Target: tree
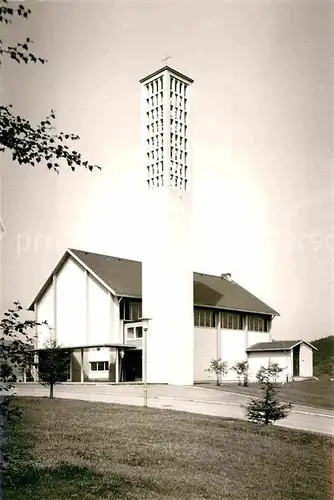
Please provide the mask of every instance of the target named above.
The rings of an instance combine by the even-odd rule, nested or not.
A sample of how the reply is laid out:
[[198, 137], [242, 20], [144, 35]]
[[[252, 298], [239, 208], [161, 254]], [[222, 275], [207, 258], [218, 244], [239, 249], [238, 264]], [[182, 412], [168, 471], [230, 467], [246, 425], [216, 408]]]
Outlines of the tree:
[[262, 396], [251, 400], [248, 405], [243, 406], [246, 410], [247, 419], [251, 421], [268, 425], [274, 423], [279, 420], [287, 417], [289, 410], [292, 406], [291, 402], [287, 403], [283, 403], [279, 401], [277, 386], [277, 377], [282, 370], [277, 363], [273, 363], [269, 362], [268, 367], [261, 367], [258, 372], [256, 377], [260, 386], [262, 392]]
[[6, 311], [0, 321], [0, 393], [2, 394], [0, 402], [0, 409], [2, 414], [10, 415], [10, 405], [13, 395], [13, 384], [11, 375], [13, 374], [13, 366], [23, 371], [30, 364], [32, 356], [33, 342], [34, 335], [30, 333], [39, 324], [33, 320], [24, 320], [20, 319], [20, 314], [23, 308], [19, 302], [14, 302], [14, 306]]
[[10, 382], [13, 381], [14, 376], [13, 369], [13, 367], [7, 362], [5, 361], [1, 363], [0, 368], [0, 379], [6, 382]]
[[334, 377], [334, 336], [333, 335], [315, 340], [310, 343], [317, 349], [313, 354], [314, 375], [317, 376], [327, 375], [330, 377]]
[[[48, 169], [59, 172], [60, 161], [65, 161], [70, 168], [74, 171], [76, 167], [81, 166], [90, 170], [101, 167], [91, 164], [84, 160], [79, 152], [70, 148], [66, 141], [77, 141], [79, 136], [71, 133], [57, 132], [52, 124], [56, 117], [52, 109], [47, 117], [34, 126], [26, 119], [14, 113], [12, 104], [0, 105], [0, 152], [8, 151], [11, 155], [13, 160], [19, 163], [34, 166], [42, 162], [46, 164]], [[32, 40], [28, 37], [23, 42], [19, 42], [14, 45], [9, 45], [1, 38], [0, 43], [0, 66], [5, 57], [20, 64], [39, 63], [46, 64], [47, 60], [37, 56], [31, 51]], [[30, 16], [31, 10], [23, 5], [9, 4], [7, 0], [0, 0], [0, 25], [6, 26], [11, 25], [14, 18], [26, 19]]]
[[210, 362], [210, 367], [206, 370], [210, 373], [214, 373], [216, 377], [216, 386], [220, 386], [221, 381], [222, 377], [226, 375], [228, 371], [228, 364], [226, 361], [222, 361], [220, 357], [216, 359], [212, 359]]
[[3, 447], [6, 421], [22, 416], [20, 410], [11, 403], [14, 396], [12, 379], [13, 367], [21, 369], [25, 369], [31, 357], [31, 351], [33, 347], [33, 337], [28, 333], [36, 327], [37, 323], [29, 320], [21, 321], [20, 314], [23, 308], [19, 302], [14, 302], [14, 306], [6, 311], [0, 321], [0, 446], [0, 483], [3, 473], [3, 469], [6, 456]]
[[243, 377], [243, 386], [246, 387], [248, 386], [248, 378], [250, 369], [247, 361], [242, 361], [235, 363], [232, 367], [233, 370], [237, 373], [238, 379], [238, 385], [242, 385], [241, 384], [240, 378]]
[[36, 365], [38, 369], [38, 378], [40, 383], [45, 386], [49, 387], [50, 390], [49, 395], [50, 399], [54, 397], [54, 386], [66, 380], [68, 371], [70, 351], [61, 348], [54, 339], [50, 338], [45, 344], [45, 349], [39, 350], [39, 359]]

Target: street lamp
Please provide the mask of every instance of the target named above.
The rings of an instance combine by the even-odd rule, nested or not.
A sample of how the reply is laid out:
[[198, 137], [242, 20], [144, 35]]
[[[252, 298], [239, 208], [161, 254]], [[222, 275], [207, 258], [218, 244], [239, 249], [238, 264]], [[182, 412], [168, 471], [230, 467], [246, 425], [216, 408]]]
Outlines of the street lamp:
[[116, 382], [123, 382], [123, 362], [124, 354], [124, 350], [122, 347], [119, 352], [120, 360], [120, 365], [118, 369], [119, 372], [118, 377], [119, 380]]
[[144, 407], [147, 407], [147, 334], [150, 318], [146, 317], [144, 317], [140, 319], [142, 326], [143, 331], [144, 333], [143, 338], [144, 342], [144, 346], [143, 352], [144, 356], [144, 368], [143, 372], [144, 378], [143, 376], [144, 386]]

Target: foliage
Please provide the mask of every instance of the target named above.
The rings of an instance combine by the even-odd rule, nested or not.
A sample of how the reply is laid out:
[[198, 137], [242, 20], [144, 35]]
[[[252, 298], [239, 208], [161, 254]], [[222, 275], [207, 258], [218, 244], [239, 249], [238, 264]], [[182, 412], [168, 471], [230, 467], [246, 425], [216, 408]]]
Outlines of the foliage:
[[17, 412], [15, 407], [11, 403], [14, 394], [13, 391], [14, 387], [13, 382], [14, 378], [13, 373], [13, 366], [19, 370], [23, 370], [30, 364], [32, 355], [31, 351], [33, 347], [33, 337], [28, 333], [35, 328], [38, 323], [31, 320], [23, 320], [19, 318], [23, 308], [19, 302], [14, 302], [14, 306], [6, 311], [0, 321], [0, 411], [2, 415], [8, 417], [15, 416]]
[[212, 359], [210, 362], [210, 367], [206, 370], [207, 372], [215, 374], [216, 378], [216, 385], [220, 387], [221, 379], [221, 378], [227, 374], [228, 370], [228, 364], [226, 361], [222, 361], [220, 357], [216, 359]]
[[37, 366], [38, 368], [38, 374], [39, 382], [43, 385], [49, 387], [50, 391], [50, 398], [54, 398], [54, 386], [58, 383], [60, 383], [66, 380], [68, 369], [70, 352], [59, 347], [54, 339], [50, 338], [45, 344], [43, 350], [39, 351], [39, 358]]
[[279, 377], [280, 373], [284, 370], [280, 367], [278, 363], [274, 363], [269, 360], [268, 367], [261, 366], [258, 372], [256, 377], [261, 387], [261, 384], [269, 384], [276, 388], [277, 385], [277, 380]]
[[243, 377], [243, 386], [246, 387], [248, 386], [248, 377], [250, 369], [249, 366], [248, 361], [242, 361], [235, 363], [232, 367], [233, 370], [237, 373], [238, 379], [238, 385], [241, 385], [240, 378]]
[[[75, 141], [79, 139], [78, 135], [70, 133], [56, 132], [53, 123], [56, 117], [53, 110], [37, 126], [33, 126], [28, 120], [13, 113], [13, 105], [0, 105], [0, 152], [9, 152], [13, 160], [19, 163], [34, 166], [42, 162], [46, 163], [47, 168], [58, 172], [62, 159], [74, 171], [77, 166], [90, 169], [101, 168], [82, 159], [81, 153], [69, 147], [65, 141]], [[45, 64], [47, 60], [37, 56], [31, 51], [32, 40], [28, 37], [23, 42], [19, 42], [15, 45], [8, 45], [1, 38], [0, 43], [0, 65], [5, 57], [20, 64], [39, 63]], [[9, 5], [8, 0], [0, 0], [0, 25], [11, 25], [14, 18], [28, 19], [32, 11], [22, 5], [13, 4]]]
[[262, 393], [261, 397], [252, 399], [249, 404], [245, 406], [246, 410], [247, 419], [251, 421], [268, 425], [274, 423], [279, 420], [287, 417], [288, 411], [292, 406], [291, 402], [287, 403], [281, 403], [279, 400], [276, 381], [279, 374], [282, 370], [277, 363], [272, 363], [269, 361], [268, 367], [262, 366], [259, 370], [256, 377], [260, 386]]
[[334, 335], [318, 339], [310, 343], [317, 348], [317, 351], [314, 351], [313, 355], [314, 373], [315, 376], [327, 375], [334, 378]]
[[28, 333], [35, 328], [38, 323], [33, 320], [24, 320], [20, 319], [20, 314], [23, 308], [19, 302], [14, 302], [14, 306], [6, 311], [0, 321], [0, 391], [4, 391], [9, 392], [11, 388], [10, 376], [13, 372], [13, 366], [19, 369], [23, 369], [31, 358], [31, 351], [33, 347], [33, 337]]
[[10, 379], [14, 377], [13, 371], [13, 367], [7, 362], [5, 361], [1, 363], [0, 368], [0, 379], [6, 381], [11, 381]]

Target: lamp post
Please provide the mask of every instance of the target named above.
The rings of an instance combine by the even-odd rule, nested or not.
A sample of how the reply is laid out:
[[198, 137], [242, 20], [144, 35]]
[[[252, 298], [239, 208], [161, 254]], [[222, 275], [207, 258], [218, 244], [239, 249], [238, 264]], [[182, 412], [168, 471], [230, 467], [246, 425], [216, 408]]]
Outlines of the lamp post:
[[119, 375], [119, 380], [117, 381], [122, 382], [123, 380], [123, 363], [124, 353], [124, 349], [120, 349], [119, 353], [120, 357]]
[[144, 395], [144, 407], [147, 407], [147, 334], [149, 322], [151, 318], [143, 317], [141, 320], [142, 328], [144, 333], [143, 338], [144, 343], [143, 348], [143, 365], [144, 371], [143, 369]]

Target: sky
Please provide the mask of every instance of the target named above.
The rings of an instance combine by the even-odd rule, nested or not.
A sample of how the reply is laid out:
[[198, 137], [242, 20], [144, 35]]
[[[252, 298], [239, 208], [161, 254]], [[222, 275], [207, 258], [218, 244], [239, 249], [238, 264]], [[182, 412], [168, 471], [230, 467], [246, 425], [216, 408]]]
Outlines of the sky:
[[3, 65], [1, 79], [1, 102], [14, 104], [14, 111], [36, 122], [44, 118], [51, 108], [56, 110], [58, 130], [80, 134], [81, 140], [75, 145], [90, 162], [101, 165], [102, 171], [70, 171], [65, 165], [58, 176], [41, 165], [35, 168], [17, 165], [5, 154], [1, 161], [1, 215], [5, 229], [1, 242], [1, 306], [3, 311], [18, 299], [27, 308], [64, 252], [69, 247], [140, 260], [144, 252], [142, 208], [145, 202], [145, 168], [141, 162], [140, 125], [140, 79], [162, 66], [161, 58], [170, 55], [169, 65], [194, 79], [191, 96], [191, 136], [193, 191], [193, 266], [196, 271], [215, 274], [231, 272], [232, 278], [282, 314], [272, 323], [274, 339], [313, 339], [333, 334], [334, 191], [332, 168], [333, 125], [332, 121], [333, 45], [332, 5], [328, 2], [290, 1], [227, 2], [160, 1], [106, 2], [33, 2], [31, 19], [16, 23], [1, 36], [11, 39], [29, 37], [34, 40], [34, 52], [48, 59], [48, 65], [22, 66], [8, 62]]

